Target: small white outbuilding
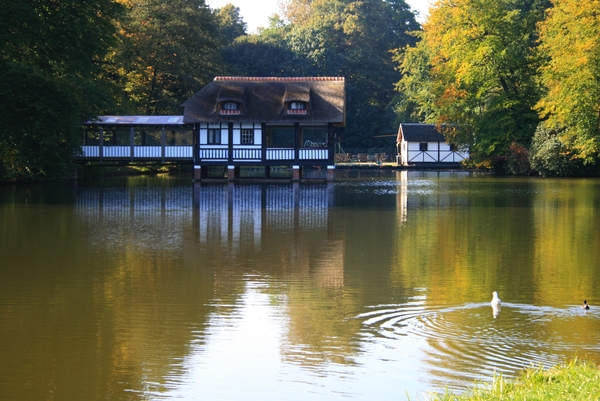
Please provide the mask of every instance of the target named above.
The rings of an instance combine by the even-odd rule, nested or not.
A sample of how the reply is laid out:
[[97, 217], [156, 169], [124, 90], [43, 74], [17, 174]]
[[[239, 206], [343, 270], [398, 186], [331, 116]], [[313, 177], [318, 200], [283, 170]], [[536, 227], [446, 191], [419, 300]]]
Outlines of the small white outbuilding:
[[438, 130], [435, 124], [401, 123], [397, 135], [397, 164], [404, 166], [454, 168], [461, 166], [461, 162], [469, 157], [469, 152], [457, 149], [452, 145], [446, 142], [445, 138]]

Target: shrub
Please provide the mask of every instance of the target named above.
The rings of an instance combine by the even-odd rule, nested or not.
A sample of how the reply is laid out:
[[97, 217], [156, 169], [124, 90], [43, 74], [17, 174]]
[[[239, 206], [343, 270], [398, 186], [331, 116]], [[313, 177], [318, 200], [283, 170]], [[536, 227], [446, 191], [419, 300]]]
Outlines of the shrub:
[[537, 128], [533, 138], [529, 156], [529, 160], [533, 169], [543, 176], [571, 176], [578, 175], [583, 169], [583, 162], [576, 158], [577, 153], [561, 140], [559, 130], [546, 128], [543, 122]]

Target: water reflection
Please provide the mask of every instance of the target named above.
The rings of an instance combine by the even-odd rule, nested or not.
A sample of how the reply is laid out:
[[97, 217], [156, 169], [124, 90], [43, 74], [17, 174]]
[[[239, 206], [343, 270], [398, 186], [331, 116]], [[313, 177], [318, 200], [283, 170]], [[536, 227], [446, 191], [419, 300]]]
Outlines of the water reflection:
[[216, 244], [231, 251], [238, 252], [241, 247], [248, 246], [260, 252], [262, 236], [277, 232], [284, 232], [297, 229], [307, 230], [328, 228], [328, 208], [333, 205], [333, 184], [313, 185], [300, 185], [296, 183], [288, 185], [237, 185], [231, 184], [226, 186], [216, 185], [194, 185], [194, 204], [199, 214], [198, 226], [200, 241], [207, 245]]
[[[600, 186], [598, 180], [543, 180], [478, 177], [467, 173], [397, 171], [342, 176], [335, 184], [193, 185], [188, 181], [143, 178], [112, 184], [16, 189], [0, 187], [0, 394], [9, 399], [266, 399], [396, 399], [446, 387], [463, 391], [474, 379], [489, 380], [496, 371], [509, 377], [531, 363], [550, 364], [575, 355], [600, 361], [600, 316], [593, 307], [587, 314], [579, 305], [583, 298], [598, 306], [598, 302]], [[490, 311], [489, 295], [496, 289], [503, 296], [502, 312]]]

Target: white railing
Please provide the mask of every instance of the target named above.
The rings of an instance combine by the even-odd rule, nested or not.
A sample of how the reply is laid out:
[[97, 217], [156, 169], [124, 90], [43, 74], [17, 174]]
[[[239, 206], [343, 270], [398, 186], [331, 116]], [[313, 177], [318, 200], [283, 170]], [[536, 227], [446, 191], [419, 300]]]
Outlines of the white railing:
[[233, 149], [233, 159], [236, 160], [253, 160], [258, 161], [261, 159], [262, 155], [261, 149], [253, 148], [247, 148], [243, 149]]
[[161, 147], [159, 146], [135, 146], [134, 149], [134, 158], [161, 158]]
[[[164, 157], [167, 158], [192, 159], [193, 155], [193, 146], [164, 146]], [[131, 154], [132, 150], [130, 146], [102, 146], [102, 158], [122, 158], [131, 159], [132, 155]], [[134, 155], [133, 158], [158, 159], [162, 158], [162, 146], [135, 146], [133, 150]], [[81, 147], [84, 158], [100, 158], [100, 146], [90, 146], [86, 145]]]
[[300, 160], [327, 160], [328, 158], [328, 149], [320, 148], [315, 149], [311, 148], [306, 148], [304, 149], [300, 149], [300, 151], [299, 156]]
[[104, 157], [125, 158], [130, 158], [131, 156], [131, 147], [129, 146], [103, 146], [102, 150], [103, 154], [102, 156]]
[[99, 146], [82, 146], [81, 151], [82, 149], [83, 157], [98, 158], [99, 156]]
[[177, 146], [165, 146], [165, 158], [173, 158], [192, 159], [193, 155], [193, 146], [184, 146], [181, 145]]
[[[125, 146], [102, 146], [102, 155], [100, 155], [100, 146], [94, 146], [86, 145], [81, 147], [83, 158], [110, 158], [133, 159], [182, 159], [192, 159], [194, 150], [192, 146], [148, 146]], [[232, 155], [234, 160], [253, 161], [258, 162], [262, 160], [263, 152], [261, 148], [256, 147], [254, 148], [234, 148]], [[212, 160], [224, 161], [229, 159], [229, 149], [225, 147], [220, 148], [200, 148], [198, 152], [199, 159], [207, 161]], [[265, 159], [271, 161], [289, 161], [295, 159], [295, 149], [291, 148], [268, 148], [265, 152]], [[330, 152], [325, 148], [303, 148], [299, 150], [299, 160], [327, 160]], [[423, 161], [421, 160], [413, 160], [411, 157], [411, 161]], [[459, 161], [465, 157], [461, 157]]]
[[267, 149], [266, 158], [268, 160], [294, 160], [294, 149], [292, 148], [269, 148], [271, 149]]
[[204, 148], [199, 150], [199, 158], [202, 160], [228, 160], [228, 149], [224, 148]]

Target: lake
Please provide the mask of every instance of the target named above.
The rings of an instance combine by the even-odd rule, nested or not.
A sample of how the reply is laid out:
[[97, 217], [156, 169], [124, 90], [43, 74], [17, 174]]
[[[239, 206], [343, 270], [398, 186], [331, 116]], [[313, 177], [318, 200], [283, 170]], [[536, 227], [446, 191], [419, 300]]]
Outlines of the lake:
[[[550, 366], [574, 357], [600, 362], [600, 179], [509, 178], [463, 172], [337, 170], [335, 183], [228, 183], [193, 184], [189, 178], [157, 177], [116, 178], [69, 184], [0, 187], [0, 400], [353, 400], [387, 400], [422, 399], [430, 391], [461, 393], [478, 382], [489, 382], [496, 373], [511, 378], [526, 366]], [[492, 291], [497, 291], [503, 303], [499, 312], [491, 308]], [[585, 298], [592, 306], [588, 312], [579, 307]]]

